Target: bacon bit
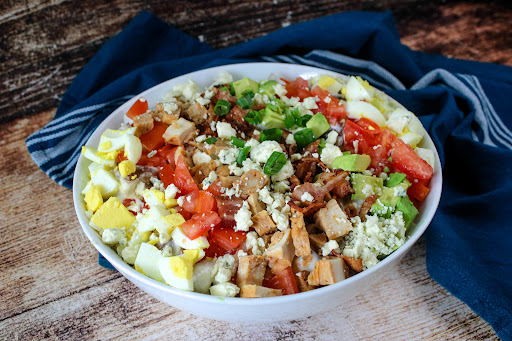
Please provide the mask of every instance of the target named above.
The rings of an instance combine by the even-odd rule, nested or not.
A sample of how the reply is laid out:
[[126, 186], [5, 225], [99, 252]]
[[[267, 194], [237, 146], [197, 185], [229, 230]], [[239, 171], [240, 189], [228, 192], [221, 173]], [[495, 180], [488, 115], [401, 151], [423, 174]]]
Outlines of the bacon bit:
[[307, 182], [302, 185], [298, 186], [293, 190], [292, 195], [292, 199], [300, 201], [303, 194], [307, 192], [314, 197], [314, 202], [324, 199], [325, 195], [333, 189], [337, 185], [346, 178], [348, 172], [341, 172], [330, 177], [325, 184], [319, 187], [314, 185], [313, 183]]
[[289, 201], [288, 204], [290, 207], [296, 209], [296, 210], [301, 212], [304, 216], [308, 216], [314, 213], [318, 210], [326, 206], [326, 202], [317, 202], [303, 208], [300, 207], [296, 205], [293, 201]]
[[361, 208], [359, 212], [359, 216], [363, 222], [366, 221], [366, 216], [370, 210], [373, 204], [375, 203], [379, 196], [376, 193], [375, 195], [367, 197], [363, 203], [362, 202]]

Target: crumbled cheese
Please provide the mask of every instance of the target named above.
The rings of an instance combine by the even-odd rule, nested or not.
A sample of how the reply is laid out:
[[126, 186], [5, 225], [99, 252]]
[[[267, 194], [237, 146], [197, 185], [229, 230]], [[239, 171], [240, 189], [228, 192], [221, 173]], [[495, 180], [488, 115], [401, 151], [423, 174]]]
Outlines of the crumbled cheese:
[[156, 156], [157, 151], [158, 150], [154, 150], [152, 151], [147, 154], [148, 158], [152, 158], [155, 154]]
[[330, 143], [326, 143], [326, 145], [322, 150], [321, 156], [321, 160], [327, 167], [332, 168], [333, 166], [334, 160], [338, 157], [343, 155], [339, 147], [335, 145]]
[[303, 104], [304, 108], [309, 110], [313, 109], [317, 109], [318, 107], [318, 105], [316, 103], [316, 99], [313, 97], [308, 97], [303, 100]]
[[212, 86], [219, 85], [229, 84], [229, 83], [233, 82], [233, 77], [230, 73], [226, 71], [222, 71], [217, 77], [213, 83], [212, 82]]
[[208, 163], [212, 160], [210, 156], [206, 153], [199, 151], [201, 150], [196, 150], [196, 151], [193, 156], [192, 159], [195, 165], [204, 164], [204, 163]]
[[393, 192], [394, 196], [399, 196], [397, 197], [403, 196], [407, 196], [407, 194], [406, 189], [402, 186], [396, 186], [394, 187], [393, 188]]
[[181, 207], [183, 206], [185, 198], [186, 197], [182, 196], [177, 199], [177, 204]]
[[126, 244], [126, 232], [124, 228], [107, 228], [103, 230], [102, 239], [102, 241], [106, 244], [110, 245], [114, 245], [119, 243], [123, 243]]
[[285, 105], [286, 105], [290, 107], [294, 107], [300, 102], [300, 98], [299, 97], [295, 97], [287, 98], [286, 96], [282, 96], [281, 99]]
[[355, 140], [353, 141], [354, 153], [357, 154], [358, 152], [358, 148], [359, 140]]
[[286, 88], [282, 85], [281, 84], [277, 84], [272, 87], [274, 88], [276, 95], [277, 95], [281, 98], [285, 96], [286, 96], [287, 92]]
[[173, 183], [169, 184], [165, 190], [164, 195], [165, 193], [165, 199], [174, 199], [176, 195], [176, 194], [181, 192]]
[[217, 131], [216, 130], [217, 123], [216, 121], [212, 121], [211, 123], [210, 121], [210, 127], [213, 132]]
[[291, 161], [294, 162], [300, 160], [302, 158], [301, 154], [297, 153], [293, 154], [291, 156]]
[[153, 185], [153, 189], [155, 189], [159, 191], [164, 191], [165, 189], [163, 182], [159, 179], [155, 177], [151, 176], [153, 177], [150, 177], [150, 181]]
[[388, 219], [376, 216], [366, 216], [366, 221], [364, 222], [357, 216], [351, 219], [353, 226], [353, 230], [344, 238], [345, 242], [345, 246], [342, 253], [350, 258], [362, 259], [364, 269], [367, 269], [377, 264], [379, 261], [378, 257], [388, 255], [405, 243], [405, 234], [406, 230], [402, 212], [397, 211]]
[[234, 226], [235, 231], [248, 231], [249, 227], [253, 225], [253, 223], [251, 219], [251, 212], [247, 201], [244, 201], [241, 208], [240, 208], [234, 216], [235, 221], [236, 223], [235, 228]]
[[290, 182], [287, 180], [281, 180], [283, 181], [274, 182], [272, 183], [272, 187], [275, 192], [284, 193], [286, 193], [289, 189], [290, 191]]
[[319, 157], [319, 154], [317, 153], [312, 153], [312, 157], [317, 158]]
[[235, 147], [231, 148], [222, 149], [219, 153], [218, 158], [219, 156], [219, 161], [223, 164], [229, 165], [234, 163], [235, 162], [238, 155], [238, 149]]
[[330, 103], [331, 102], [331, 98], [328, 96], [324, 98], [324, 102], [326, 103]]
[[235, 260], [234, 256], [227, 254], [217, 259], [212, 272], [214, 279], [213, 283], [216, 284], [229, 282], [235, 271]]
[[229, 140], [232, 136], [236, 137], [237, 134], [236, 131], [229, 123], [225, 122], [218, 122], [216, 126], [219, 138], [225, 139]]
[[214, 285], [209, 288], [210, 294], [214, 296], [225, 297], [234, 297], [239, 294], [240, 290], [240, 289], [237, 285], [230, 282], [226, 282], [215, 285]]
[[293, 166], [290, 161], [287, 161], [285, 164], [278, 173], [272, 176], [272, 180], [275, 181], [280, 181], [285, 180], [289, 178], [293, 175], [294, 175], [294, 170]]
[[265, 141], [260, 144], [255, 146], [256, 147], [251, 148], [250, 155], [251, 159], [256, 162], [262, 163], [266, 163], [269, 158], [274, 151], [282, 152], [281, 147], [278, 142], [274, 141]]
[[374, 189], [370, 184], [365, 184], [362, 189], [362, 194], [366, 197], [371, 196], [375, 194]]
[[302, 202], [313, 202], [314, 198], [309, 192], [304, 192], [300, 198]]
[[289, 228], [289, 218], [286, 214], [281, 211], [276, 210], [272, 210], [272, 218], [274, 221], [277, 227], [280, 231], [283, 231]]
[[207, 139], [206, 135], [199, 135], [195, 140], [197, 141], [195, 142], [201, 143], [205, 141]]
[[259, 237], [257, 233], [253, 231], [250, 232], [246, 234], [246, 245], [247, 249], [251, 251], [253, 255], [262, 255], [265, 250], [265, 243], [263, 239]]
[[202, 182], [202, 184], [203, 190], [207, 190], [217, 179], [217, 173], [216, 175], [215, 171], [211, 171], [208, 176]]
[[240, 176], [244, 174], [244, 172], [243, 168], [238, 167], [237, 163], [234, 163], [228, 166], [228, 167], [230, 171], [230, 174], [232, 174], [236, 176]]
[[162, 103], [163, 110], [168, 114], [171, 114], [177, 111], [178, 111], [179, 108], [177, 104], [173, 102], [166, 102]]
[[296, 142], [294, 138], [294, 135], [290, 133], [286, 138], [286, 144], [292, 145], [297, 143]]
[[339, 245], [335, 240], [331, 240], [327, 242], [326, 242], [322, 248], [321, 247], [321, 252], [323, 256], [328, 256], [333, 250], [339, 253], [340, 252]]

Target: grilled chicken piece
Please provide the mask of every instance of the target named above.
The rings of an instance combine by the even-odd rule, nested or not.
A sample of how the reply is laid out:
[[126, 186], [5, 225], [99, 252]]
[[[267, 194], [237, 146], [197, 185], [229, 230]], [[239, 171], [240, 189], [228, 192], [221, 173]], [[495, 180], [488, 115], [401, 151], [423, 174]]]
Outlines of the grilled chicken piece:
[[254, 285], [261, 286], [263, 281], [268, 261], [265, 257], [256, 255], [249, 255], [247, 256], [243, 256], [239, 258], [239, 263], [237, 273], [237, 277], [236, 284], [241, 288], [247, 285]]
[[252, 193], [247, 200], [250, 207], [251, 211], [253, 215], [256, 215], [262, 211], [266, 208], [264, 204], [259, 200], [259, 196], [258, 193]]
[[343, 255], [341, 256], [345, 263], [346, 264], [353, 270], [358, 273], [362, 272], [363, 270], [363, 268], [362, 259], [356, 259]]
[[184, 117], [194, 122], [196, 125], [201, 124], [205, 122], [208, 116], [208, 110], [203, 106], [197, 102], [195, 102], [187, 108], [188, 109], [184, 111]]
[[169, 126], [163, 135], [163, 137], [168, 144], [181, 145], [191, 139], [195, 134], [196, 128], [194, 123], [187, 120], [183, 118], [179, 118], [178, 120]]
[[275, 232], [277, 229], [276, 225], [268, 214], [266, 210], [263, 210], [257, 214], [252, 216], [253, 226], [252, 226], [258, 234], [260, 236]]
[[312, 290], [315, 288], [310, 285], [309, 284], [307, 280], [309, 273], [309, 272], [304, 270], [304, 271], [297, 272], [295, 275], [297, 280], [296, 281], [300, 292], [303, 292]]
[[294, 210], [291, 217], [291, 232], [292, 236], [293, 244], [295, 248], [295, 255], [298, 257], [310, 255], [311, 251], [309, 236], [306, 230], [303, 215], [302, 213]]
[[241, 288], [240, 297], [245, 298], [256, 298], [267, 297], [282, 296], [282, 290], [280, 289], [273, 289], [261, 286], [255, 285], [246, 285]]
[[324, 246], [327, 241], [327, 237], [325, 233], [321, 233], [317, 234], [309, 234], [309, 238], [310, 240], [311, 246], [316, 253], [319, 253], [321, 248]]
[[314, 270], [309, 274], [308, 279], [308, 284], [312, 286], [326, 285], [330, 285], [346, 279], [344, 261], [340, 258], [327, 258], [317, 261], [315, 264]]
[[154, 120], [151, 114], [149, 113], [144, 113], [139, 115], [138, 115], [133, 118], [133, 126], [137, 128], [136, 129], [135, 135], [140, 136], [150, 131], [154, 128]]
[[[166, 103], [157, 103], [156, 110], [152, 111], [151, 113], [154, 119], [163, 123], [170, 125], [178, 120], [183, 103], [179, 101], [176, 101], [176, 107], [172, 108], [170, 106], [166, 106]], [[174, 108], [176, 110], [170, 110]]]
[[238, 183], [238, 187], [241, 193], [240, 196], [245, 198], [254, 193], [255, 193], [269, 183], [269, 179], [263, 174], [255, 169], [251, 169], [251, 170], [242, 175]]
[[352, 229], [352, 225], [350, 221], [345, 212], [341, 209], [336, 200], [332, 199], [327, 203], [326, 207], [319, 210], [315, 215], [315, 220], [318, 224], [321, 229], [326, 233], [327, 237], [331, 240], [339, 238], [344, 236], [349, 233]]
[[287, 229], [282, 232], [276, 232], [272, 237], [270, 247], [265, 251], [264, 255], [269, 261], [269, 266], [275, 274], [288, 267], [292, 265], [292, 261], [295, 255], [295, 250], [291, 236], [291, 229]]

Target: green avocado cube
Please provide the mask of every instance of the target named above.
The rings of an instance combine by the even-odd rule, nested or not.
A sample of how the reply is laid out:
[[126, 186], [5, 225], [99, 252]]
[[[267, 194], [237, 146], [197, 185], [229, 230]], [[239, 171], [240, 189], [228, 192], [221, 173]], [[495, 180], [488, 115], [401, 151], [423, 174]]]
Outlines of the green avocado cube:
[[371, 212], [373, 212], [382, 217], [389, 218], [395, 210], [396, 205], [400, 198], [401, 197], [395, 196], [395, 190], [387, 187], [383, 187], [382, 192], [377, 201], [373, 204], [371, 208]]
[[275, 95], [275, 91], [274, 86], [278, 84], [278, 82], [273, 80], [268, 80], [261, 85], [259, 90], [260, 94], [265, 95], [266, 95], [270, 98], [274, 96]]
[[344, 151], [343, 150], [342, 155], [349, 155], [352, 153], [349, 151]]
[[306, 123], [306, 127], [312, 129], [315, 136], [319, 137], [322, 135], [331, 128], [330, 124], [329, 123], [323, 114], [319, 113], [317, 113]]
[[265, 108], [260, 111], [262, 118], [262, 123], [265, 127], [270, 128], [274, 128], [285, 129], [284, 116], [279, 113], [274, 111], [268, 107]]
[[406, 175], [405, 174], [396, 172], [389, 175], [388, 179], [386, 181], [385, 185], [388, 187], [394, 187], [400, 184], [406, 177]]
[[349, 155], [344, 155], [336, 157], [333, 163], [333, 169], [340, 169], [353, 172], [362, 172], [366, 170], [369, 166], [371, 162], [371, 158], [369, 155], [361, 154], [347, 154]]
[[414, 205], [411, 201], [407, 196], [401, 196], [396, 205], [396, 210], [402, 212], [405, 223], [405, 227], [407, 228], [414, 220], [418, 213], [418, 211]]
[[[383, 187], [383, 180], [382, 178], [366, 175], [355, 173], [351, 173], [351, 181], [352, 187], [355, 192], [351, 197], [352, 200], [363, 200], [372, 194], [368, 192], [380, 193]], [[369, 187], [367, 186], [371, 186], [371, 190]]]
[[259, 89], [259, 84], [255, 81], [246, 77], [242, 79], [232, 83], [232, 84], [234, 88], [236, 97], [240, 98], [245, 94], [250, 92], [257, 93]]

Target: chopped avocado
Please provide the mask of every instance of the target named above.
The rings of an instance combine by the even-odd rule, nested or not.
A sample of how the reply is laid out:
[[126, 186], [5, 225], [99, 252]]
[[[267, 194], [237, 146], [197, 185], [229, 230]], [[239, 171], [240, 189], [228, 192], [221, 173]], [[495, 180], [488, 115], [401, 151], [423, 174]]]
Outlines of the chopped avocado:
[[396, 205], [400, 198], [401, 197], [395, 196], [395, 190], [387, 187], [383, 187], [382, 192], [377, 201], [371, 206], [371, 211], [382, 217], [389, 218], [394, 211]]
[[267, 108], [261, 110], [260, 113], [262, 117], [262, 123], [265, 127], [270, 128], [274, 128], [285, 129], [284, 118], [280, 113], [274, 111], [268, 107], [265, 107]]
[[240, 98], [245, 94], [249, 92], [257, 93], [259, 89], [259, 84], [255, 81], [246, 77], [238, 81], [232, 83], [232, 84], [234, 88], [236, 97]]
[[405, 222], [406, 229], [415, 218], [418, 213], [418, 211], [414, 205], [411, 201], [407, 196], [402, 196], [397, 203], [396, 208], [397, 211], [401, 211], [403, 213], [403, 217]]
[[347, 154], [349, 155], [344, 155], [336, 157], [333, 164], [333, 169], [342, 169], [347, 171], [356, 172], [362, 172], [366, 170], [371, 162], [371, 157], [368, 155], [362, 154]]
[[[365, 198], [369, 196], [378, 193], [380, 193], [383, 187], [383, 179], [378, 177], [371, 176], [355, 173], [351, 174], [351, 179], [352, 187], [356, 193], [352, 195], [351, 199], [354, 200], [367, 199]], [[371, 188], [367, 187], [370, 186]]]
[[344, 151], [343, 150], [342, 155], [349, 155], [352, 153], [349, 151]]
[[331, 128], [330, 124], [329, 123], [323, 114], [319, 113], [317, 113], [306, 123], [306, 127], [312, 129], [315, 135], [315, 136], [319, 137], [322, 135]]
[[406, 177], [406, 175], [402, 173], [400, 173], [396, 172], [398, 173], [393, 173], [389, 175], [389, 177], [386, 181], [385, 185], [388, 187], [394, 187], [400, 184]]
[[270, 98], [275, 95], [275, 91], [274, 86], [278, 84], [277, 81], [272, 80], [268, 80], [260, 86], [260, 90], [259, 90], [261, 94], [265, 94]]

